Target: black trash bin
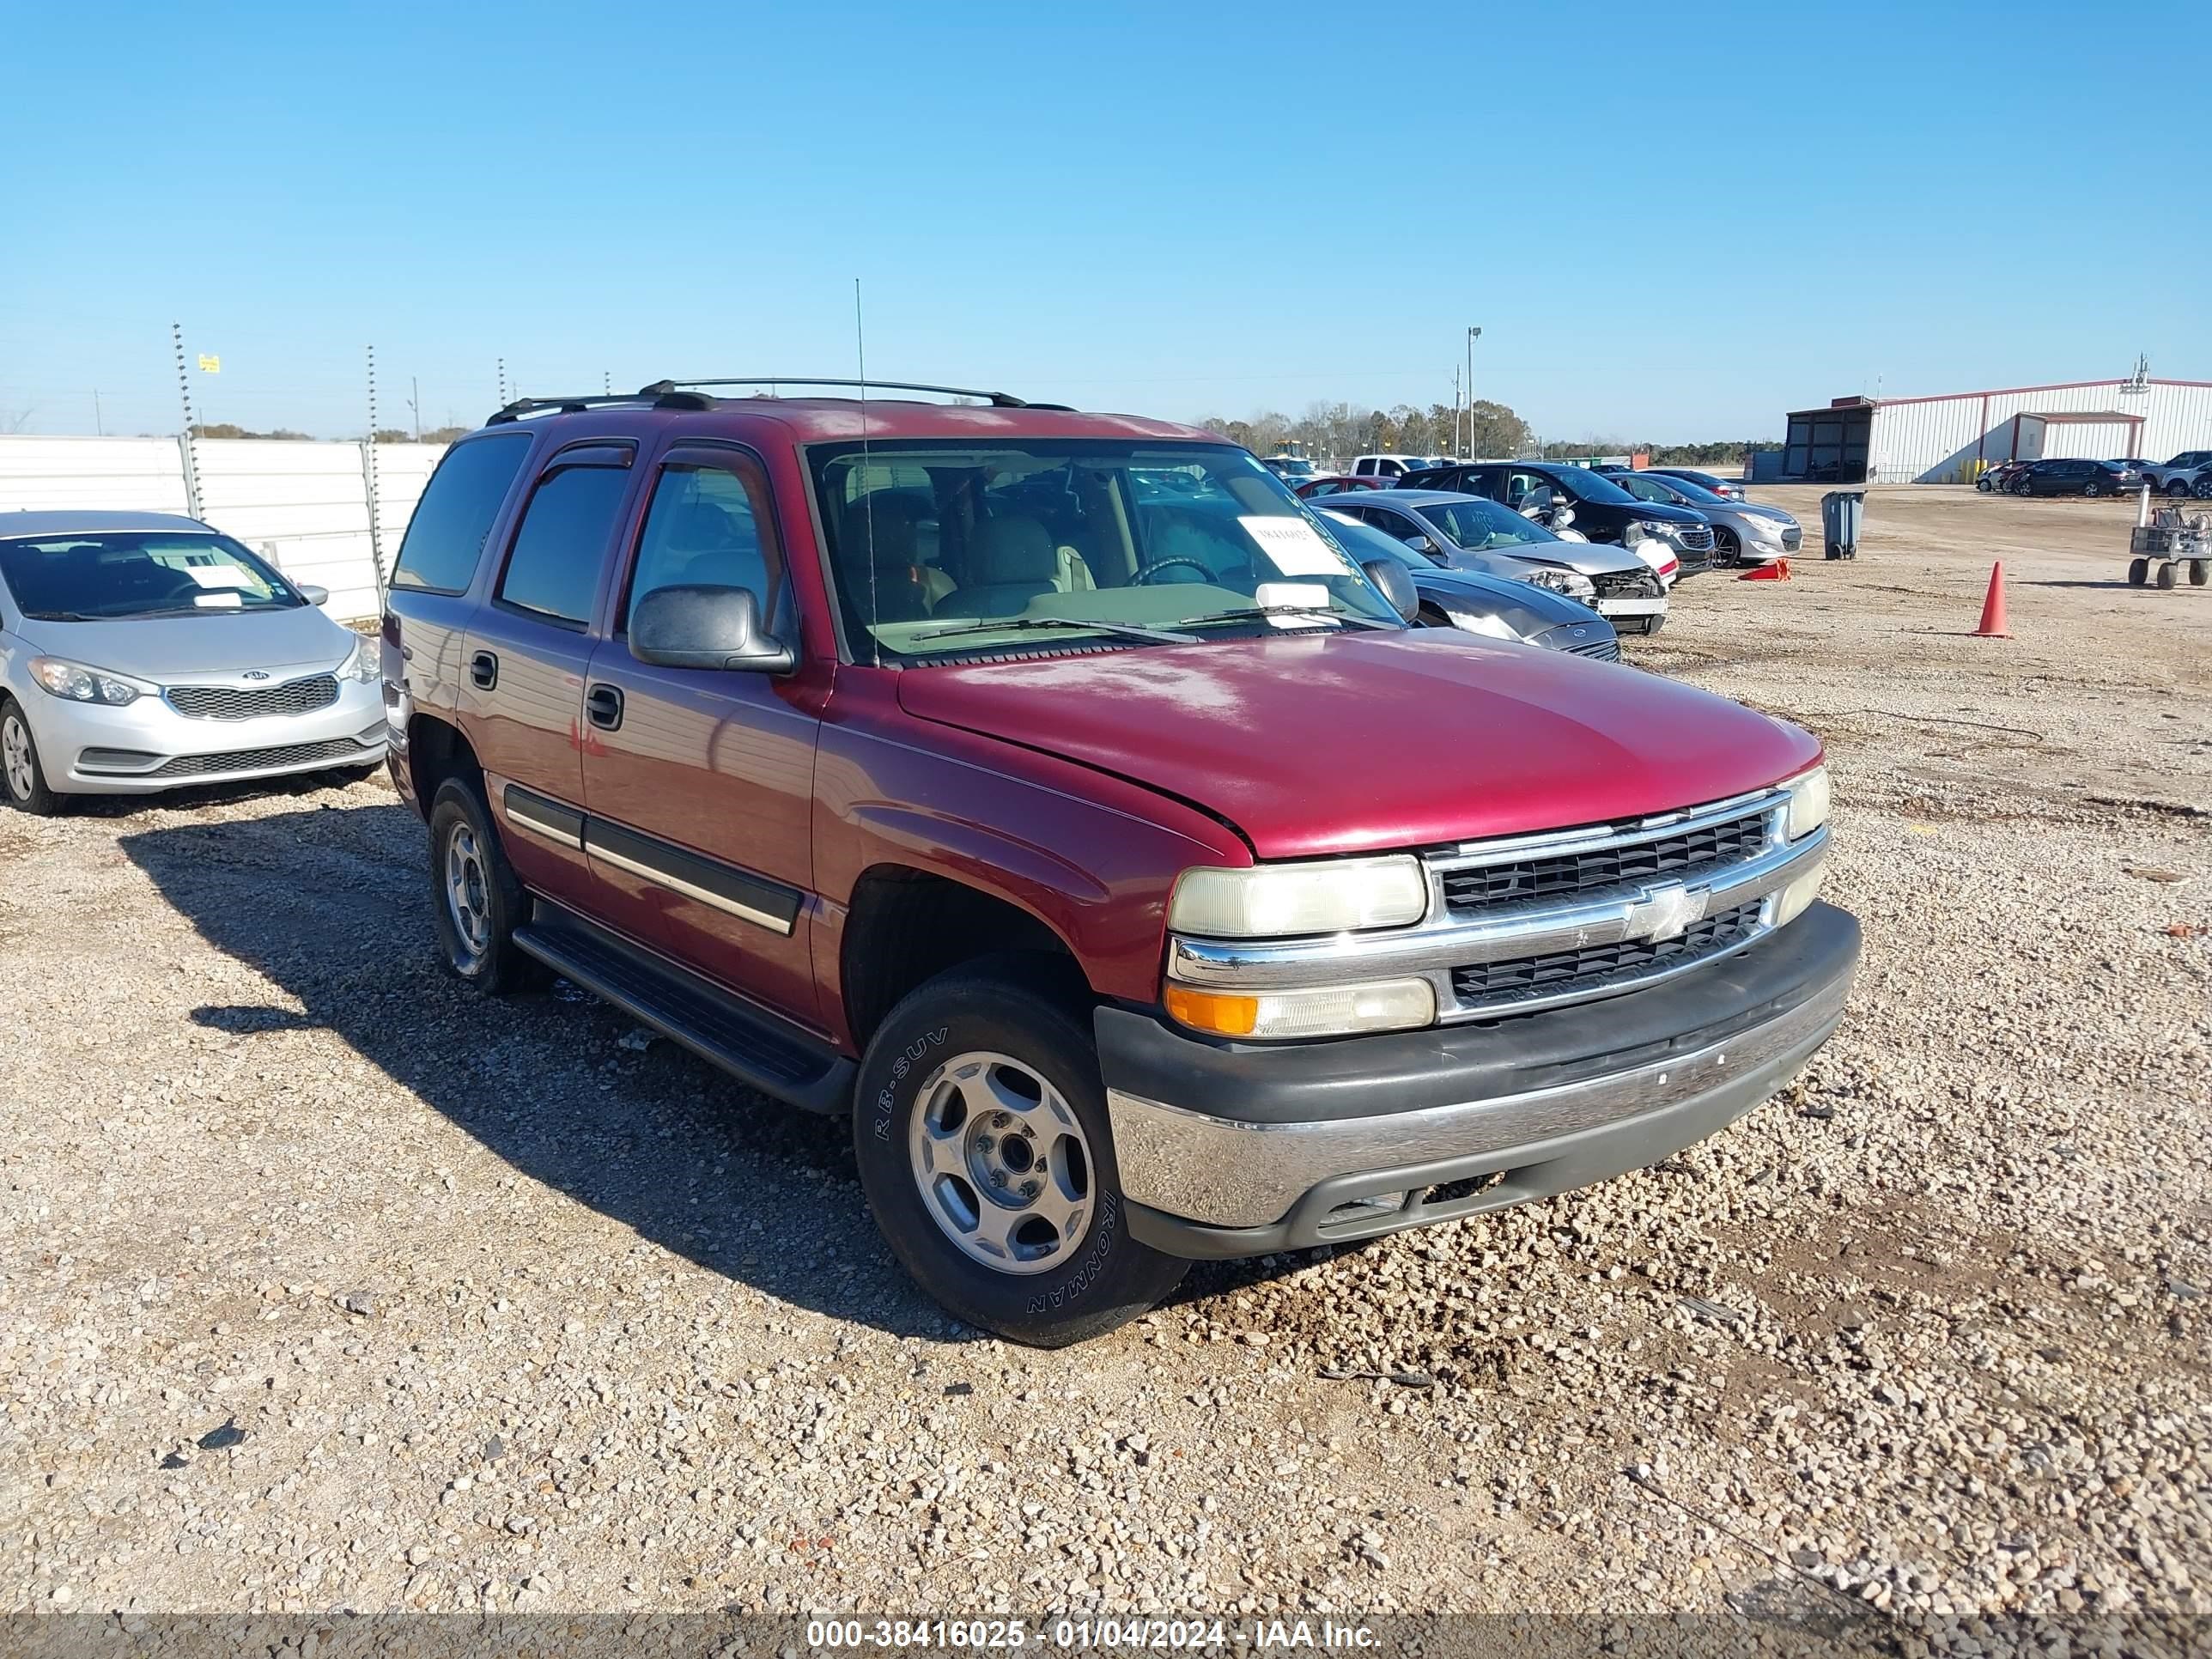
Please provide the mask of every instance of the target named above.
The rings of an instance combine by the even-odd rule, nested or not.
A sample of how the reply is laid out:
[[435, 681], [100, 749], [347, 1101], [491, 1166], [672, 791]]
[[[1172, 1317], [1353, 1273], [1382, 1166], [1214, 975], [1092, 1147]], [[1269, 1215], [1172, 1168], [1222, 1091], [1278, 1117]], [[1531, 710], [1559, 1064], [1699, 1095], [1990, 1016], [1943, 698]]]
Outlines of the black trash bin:
[[1825, 559], [1855, 559], [1863, 518], [1865, 494], [1864, 490], [1839, 490], [1827, 492], [1820, 498]]

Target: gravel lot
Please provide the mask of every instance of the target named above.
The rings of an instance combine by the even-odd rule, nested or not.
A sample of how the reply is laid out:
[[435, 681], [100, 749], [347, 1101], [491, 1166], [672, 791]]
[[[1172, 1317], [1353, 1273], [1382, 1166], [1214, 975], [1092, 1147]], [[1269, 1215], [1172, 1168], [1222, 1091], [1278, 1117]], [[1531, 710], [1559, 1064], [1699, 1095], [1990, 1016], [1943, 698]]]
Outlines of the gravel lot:
[[[12, 1035], [0, 1121], [0, 1610], [741, 1609], [951, 1613], [1516, 1610], [1718, 1613], [1945, 1645], [1977, 1618], [2134, 1619], [2177, 1641], [2212, 1607], [2212, 590], [2130, 591], [2122, 584], [2127, 508], [1877, 489], [1857, 562], [1800, 561], [1788, 585], [1697, 579], [1637, 660], [1805, 722], [1830, 743], [1840, 848], [1828, 892], [1864, 919], [1869, 953], [1852, 1013], [1802, 1081], [1715, 1141], [1599, 1190], [1351, 1249], [1200, 1269], [1157, 1316], [1079, 1350], [1042, 1355], [953, 1328], [896, 1272], [862, 1207], [842, 1125], [787, 1116], [582, 996], [483, 1004], [434, 969], [420, 826], [380, 782], [100, 805], [52, 823], [0, 814], [0, 997]], [[1971, 639], [1992, 556], [2007, 561], [2014, 640]], [[1817, 550], [1817, 491], [1764, 490], [1803, 518]]]

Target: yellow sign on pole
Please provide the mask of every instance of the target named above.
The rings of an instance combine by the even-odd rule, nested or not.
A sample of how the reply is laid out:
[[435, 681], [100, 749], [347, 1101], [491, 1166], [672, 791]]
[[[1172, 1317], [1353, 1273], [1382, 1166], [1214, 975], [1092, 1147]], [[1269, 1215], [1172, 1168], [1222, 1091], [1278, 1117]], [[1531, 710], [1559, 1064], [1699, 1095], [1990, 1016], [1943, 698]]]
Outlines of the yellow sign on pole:
[[220, 370], [220, 356], [203, 354], [198, 356], [198, 366], [201, 371], [209, 374], [218, 374]]

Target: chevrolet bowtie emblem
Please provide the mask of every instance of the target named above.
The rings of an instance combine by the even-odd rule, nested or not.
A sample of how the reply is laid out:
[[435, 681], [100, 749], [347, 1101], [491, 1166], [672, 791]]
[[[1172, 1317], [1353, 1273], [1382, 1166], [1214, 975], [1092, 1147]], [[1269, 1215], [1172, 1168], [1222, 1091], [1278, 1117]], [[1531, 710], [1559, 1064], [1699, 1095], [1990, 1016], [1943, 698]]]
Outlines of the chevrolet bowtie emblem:
[[1665, 940], [1680, 936], [1688, 927], [1705, 918], [1711, 892], [1705, 887], [1689, 888], [1680, 883], [1671, 883], [1650, 890], [1644, 897], [1632, 906], [1626, 927], [1626, 936], [1632, 939]]

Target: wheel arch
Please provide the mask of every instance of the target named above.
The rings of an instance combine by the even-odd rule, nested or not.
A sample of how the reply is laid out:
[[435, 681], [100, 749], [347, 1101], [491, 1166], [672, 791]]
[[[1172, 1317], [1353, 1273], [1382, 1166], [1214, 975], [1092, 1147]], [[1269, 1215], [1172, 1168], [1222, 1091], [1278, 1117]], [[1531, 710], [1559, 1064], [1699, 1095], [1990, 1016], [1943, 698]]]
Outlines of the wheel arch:
[[855, 1050], [863, 1050], [884, 1015], [916, 987], [947, 970], [989, 958], [1018, 957], [1034, 966], [1038, 983], [1072, 1000], [1095, 994], [1072, 943], [1046, 919], [1011, 896], [916, 865], [884, 859], [862, 870], [846, 908], [837, 950], [838, 992], [848, 1035]]

